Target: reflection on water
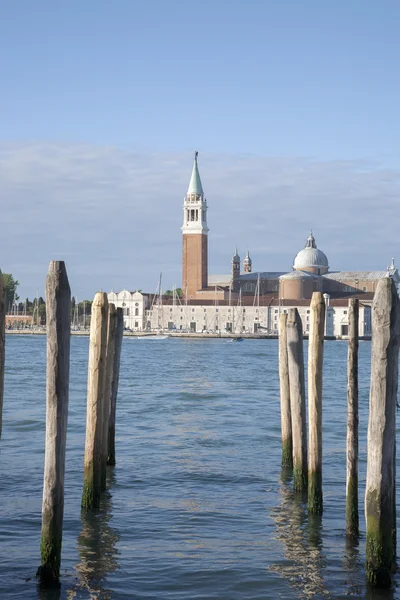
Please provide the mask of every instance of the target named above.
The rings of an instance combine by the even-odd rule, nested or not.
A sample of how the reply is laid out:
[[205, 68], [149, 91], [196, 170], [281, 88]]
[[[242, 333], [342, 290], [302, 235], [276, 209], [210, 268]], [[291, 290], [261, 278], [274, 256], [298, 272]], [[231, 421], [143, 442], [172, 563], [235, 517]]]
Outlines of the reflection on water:
[[282, 502], [280, 506], [272, 508], [270, 512], [271, 516], [274, 520], [276, 529], [275, 536], [282, 543], [284, 556], [286, 561], [271, 565], [270, 569], [278, 573], [285, 578], [294, 589], [305, 597], [319, 597], [330, 598], [331, 596], [324, 583], [321, 571], [325, 566], [325, 558], [322, 548], [322, 524], [321, 517], [315, 515], [308, 519], [306, 497], [293, 492], [285, 483], [281, 487]]
[[[78, 588], [87, 590], [92, 598], [107, 600], [112, 598], [112, 591], [106, 587], [107, 576], [118, 568], [118, 551], [115, 544], [119, 541], [119, 533], [109, 525], [112, 515], [112, 497], [108, 490], [103, 496], [99, 512], [81, 511], [82, 530], [78, 538], [78, 549], [80, 560], [76, 567], [79, 577]], [[107, 472], [107, 490], [111, 489], [115, 479], [115, 472]], [[70, 593], [69, 598], [75, 597]]]
[[61, 585], [52, 586], [47, 588], [39, 584], [38, 583], [37, 590], [37, 596], [39, 600], [60, 600], [61, 596]]
[[346, 547], [343, 562], [343, 570], [346, 575], [346, 581], [348, 585], [347, 592], [348, 595], [353, 596], [360, 597], [362, 590], [362, 585], [360, 585], [359, 576], [360, 571], [364, 569], [364, 563], [360, 557], [359, 544], [359, 539], [356, 537], [352, 537], [346, 536]]

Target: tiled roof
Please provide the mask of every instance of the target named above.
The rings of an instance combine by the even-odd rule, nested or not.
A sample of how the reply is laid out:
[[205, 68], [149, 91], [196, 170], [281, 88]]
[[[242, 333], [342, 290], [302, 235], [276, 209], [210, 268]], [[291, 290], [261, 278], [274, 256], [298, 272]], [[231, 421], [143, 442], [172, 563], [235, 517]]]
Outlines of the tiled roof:
[[328, 273], [323, 276], [328, 279], [341, 281], [342, 280], [373, 280], [380, 279], [384, 278], [388, 276], [388, 272], [385, 270], [381, 271], [343, 271]]

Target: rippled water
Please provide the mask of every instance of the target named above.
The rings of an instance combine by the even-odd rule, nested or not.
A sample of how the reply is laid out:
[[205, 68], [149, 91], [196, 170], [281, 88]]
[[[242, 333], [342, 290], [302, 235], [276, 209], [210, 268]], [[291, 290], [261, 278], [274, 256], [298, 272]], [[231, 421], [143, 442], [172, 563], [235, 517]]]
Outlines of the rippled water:
[[83, 474], [88, 338], [72, 337], [69, 425], [68, 430], [61, 590], [48, 592], [38, 589], [34, 576], [40, 561], [41, 504], [45, 429], [45, 337], [8, 335], [3, 437], [0, 443], [0, 598], [83, 599], [95, 598], [264, 600], [268, 598], [400, 598], [399, 591], [376, 593], [366, 590], [364, 569], [365, 547], [363, 504], [369, 377], [370, 343], [360, 343], [360, 515], [363, 534], [358, 547], [346, 547], [345, 533], [346, 342], [325, 343], [323, 436], [324, 440], [324, 518], [309, 520], [304, 502], [292, 495], [291, 485], [281, 474], [279, 395], [276, 340], [246, 340], [239, 345], [220, 340], [169, 339], [164, 341], [124, 339], [117, 413], [117, 466], [108, 473], [108, 492], [97, 515], [81, 515], [80, 505]]

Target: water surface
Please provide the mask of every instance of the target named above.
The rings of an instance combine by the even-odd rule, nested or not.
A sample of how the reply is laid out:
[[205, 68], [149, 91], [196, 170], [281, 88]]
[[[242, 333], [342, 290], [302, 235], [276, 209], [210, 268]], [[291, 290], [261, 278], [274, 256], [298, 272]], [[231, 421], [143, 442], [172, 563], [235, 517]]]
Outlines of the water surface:
[[0, 598], [5, 599], [175, 599], [264, 600], [268, 598], [400, 598], [396, 583], [393, 592], [370, 592], [365, 587], [365, 530], [363, 506], [369, 379], [370, 343], [360, 343], [360, 509], [362, 536], [358, 547], [345, 546], [346, 342], [325, 342], [323, 435], [324, 443], [324, 513], [322, 519], [309, 519], [303, 500], [293, 496], [291, 482], [281, 471], [279, 393], [276, 340], [246, 340], [238, 345], [216, 339], [203, 340], [169, 339], [162, 341], [123, 339], [116, 439], [117, 466], [108, 472], [108, 491], [97, 514], [81, 514], [80, 504], [82, 487], [86, 405], [88, 338], [71, 337], [71, 370], [61, 588], [47, 593], [36, 586], [35, 573], [40, 561], [41, 504], [45, 433], [45, 336], [7, 336], [6, 385], [0, 468]]

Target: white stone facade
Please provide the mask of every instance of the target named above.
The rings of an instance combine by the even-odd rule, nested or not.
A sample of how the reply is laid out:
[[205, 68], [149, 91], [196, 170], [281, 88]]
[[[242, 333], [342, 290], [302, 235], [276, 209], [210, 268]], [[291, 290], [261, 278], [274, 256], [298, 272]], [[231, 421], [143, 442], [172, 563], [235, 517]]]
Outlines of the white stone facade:
[[[304, 335], [309, 333], [310, 307], [306, 305], [298, 306], [294, 300], [293, 305], [249, 306], [204, 305], [190, 305], [181, 304], [160, 306], [156, 303], [150, 308], [150, 297], [137, 291], [133, 292], [123, 290], [117, 293], [113, 292], [108, 294], [108, 300], [124, 310], [124, 328], [135, 332], [168, 330], [172, 332], [221, 333], [232, 333], [236, 334], [253, 333], [278, 334], [279, 315], [283, 312], [288, 312], [289, 308], [297, 308], [302, 319]], [[325, 334], [331, 337], [345, 337], [348, 333], [348, 305], [342, 302], [340, 306], [332, 306], [327, 298]], [[371, 306], [360, 303], [359, 312], [359, 337], [367, 337], [371, 335]]]
[[[239, 334], [246, 333], [253, 333], [278, 334], [279, 315], [283, 312], [288, 312], [289, 308], [297, 308], [302, 319], [304, 335], [309, 333], [310, 306], [297, 306], [294, 302], [292, 306], [281, 307], [274, 305], [266, 307], [241, 306], [217, 306], [203, 305], [155, 306], [151, 309], [146, 310], [146, 319], [147, 329], [156, 331], [160, 329], [174, 331], [204, 333], [210, 332], [231, 333]], [[325, 332], [326, 336], [343, 337], [348, 335], [348, 307], [327, 305], [326, 310], [326, 321]], [[371, 335], [371, 306], [360, 304], [359, 313], [359, 335], [362, 337]]]
[[113, 292], [108, 294], [108, 301], [114, 304], [117, 308], [119, 307], [123, 309], [124, 321], [124, 328], [134, 331], [143, 331], [145, 328], [145, 309], [148, 297], [137, 291], [133, 292], [129, 292], [128, 290], [123, 290], [117, 293]]

